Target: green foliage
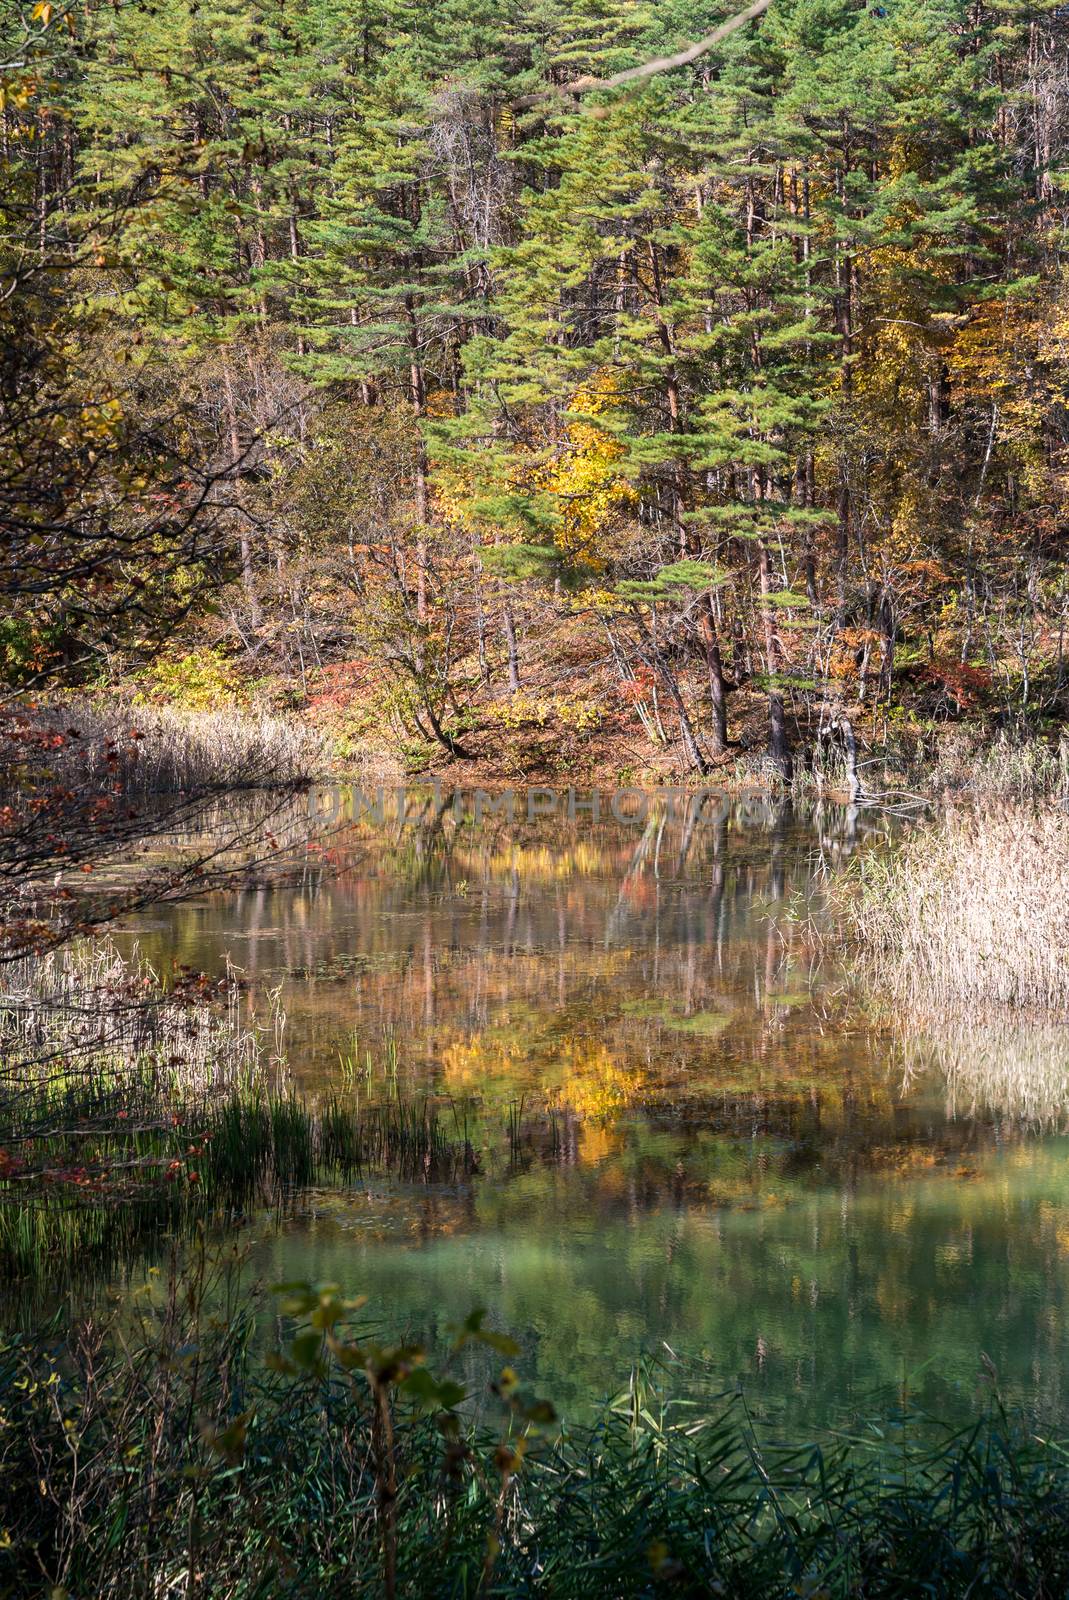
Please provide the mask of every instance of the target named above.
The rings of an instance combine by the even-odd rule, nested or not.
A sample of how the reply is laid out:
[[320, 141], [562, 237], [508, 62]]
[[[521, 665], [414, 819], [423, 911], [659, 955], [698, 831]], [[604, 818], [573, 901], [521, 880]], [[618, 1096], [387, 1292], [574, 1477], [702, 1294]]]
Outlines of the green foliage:
[[180, 656], [158, 656], [147, 669], [142, 678], [146, 699], [160, 701], [185, 711], [213, 711], [240, 704], [244, 686], [232, 660], [216, 649], [204, 645]]
[[[765, 689], [772, 755], [788, 771], [790, 727], [813, 728], [827, 702], [893, 706], [896, 651], [983, 665], [993, 682], [982, 708], [1037, 718], [1065, 713], [1063, 334], [1068, 319], [1059, 173], [1068, 153], [1060, 100], [1068, 40], [1056, 0], [968, 9], [960, 0], [781, 0], [713, 52], [620, 91], [560, 95], [561, 83], [623, 68], [705, 30], [711, 19], [694, 2], [449, 0], [421, 10], [406, 0], [267, 0], [252, 14], [231, 0], [165, 0], [156, 6], [0, 12], [7, 112], [3, 335], [24, 414], [0, 455], [23, 560], [11, 563], [35, 616], [0, 615], [9, 678], [73, 674], [119, 650], [141, 659], [188, 615], [160, 687], [192, 705], [225, 688], [179, 662], [202, 649], [204, 598], [227, 581], [208, 645], [306, 700], [317, 673], [360, 658], [376, 681], [352, 719], [336, 718], [339, 749], [389, 742], [413, 767], [489, 754], [502, 720], [482, 712], [514, 691], [522, 662], [543, 667], [569, 630], [587, 661], [608, 657], [622, 686], [653, 673], [658, 693], [630, 707], [655, 747], [700, 770], [728, 751], [727, 714], [749, 716], [754, 687]], [[977, 709], [944, 692], [932, 714], [955, 719]], [[106, 522], [88, 583], [82, 552]]]
[[[286, 1348], [266, 1364], [257, 1352], [257, 1304], [241, 1296], [229, 1271], [195, 1257], [187, 1281], [163, 1287], [127, 1319], [120, 1339], [84, 1326], [59, 1349], [54, 1336], [6, 1338], [0, 1346], [0, 1466], [8, 1489], [0, 1537], [0, 1576], [13, 1593], [39, 1586], [42, 1564], [50, 1587], [94, 1599], [141, 1592], [144, 1572], [177, 1582], [193, 1557], [213, 1593], [232, 1599], [321, 1596], [340, 1587], [353, 1596], [450, 1596], [477, 1587], [499, 1596], [643, 1598], [662, 1592], [792, 1600], [800, 1594], [899, 1600], [919, 1594], [1053, 1597], [1069, 1582], [1069, 1495], [1062, 1449], [1007, 1417], [996, 1404], [958, 1435], [901, 1411], [880, 1417], [848, 1438], [787, 1443], [756, 1431], [738, 1400], [676, 1407], [666, 1395], [656, 1368], [639, 1368], [593, 1426], [555, 1430], [552, 1406], [524, 1397], [510, 1367], [493, 1383], [482, 1423], [469, 1419], [463, 1384], [427, 1368], [416, 1345], [383, 1341], [365, 1304], [332, 1286], [295, 1282], [280, 1287]], [[456, 1356], [481, 1345], [491, 1360], [514, 1349], [475, 1312], [458, 1328]], [[232, 1306], [225, 1316], [212, 1309], [220, 1295]]]

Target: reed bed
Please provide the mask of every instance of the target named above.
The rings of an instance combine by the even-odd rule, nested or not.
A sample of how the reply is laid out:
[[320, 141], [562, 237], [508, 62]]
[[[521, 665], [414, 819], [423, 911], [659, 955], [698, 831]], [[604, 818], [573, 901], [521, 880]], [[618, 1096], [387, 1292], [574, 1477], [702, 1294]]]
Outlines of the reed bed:
[[403, 1181], [453, 1184], [478, 1172], [479, 1156], [467, 1139], [451, 1136], [443, 1112], [431, 1106], [328, 1104], [314, 1109], [294, 1095], [233, 1092], [224, 1096], [192, 1100], [114, 1097], [89, 1085], [87, 1094], [68, 1093], [62, 1106], [53, 1100], [49, 1119], [35, 1105], [29, 1136], [10, 1118], [0, 1131], [0, 1262], [10, 1275], [46, 1290], [74, 1278], [105, 1278], [128, 1267], [149, 1248], [158, 1255], [162, 1235], [189, 1237], [197, 1223], [222, 1227], [254, 1208], [296, 1204], [310, 1187], [343, 1185], [385, 1172]]
[[206, 1198], [198, 1165], [208, 1127], [225, 1096], [265, 1094], [278, 1077], [284, 1019], [275, 1005], [270, 1030], [249, 1028], [240, 1017], [241, 988], [233, 971], [218, 985], [181, 970], [168, 989], [136, 951], [126, 958], [111, 940], [103, 940], [10, 961], [0, 975], [0, 1260], [15, 1277], [45, 1277], [89, 1263], [106, 1273], [148, 1241], [204, 1212]]
[[85, 787], [121, 788], [124, 793], [138, 797], [244, 789], [302, 786], [329, 768], [329, 754], [322, 736], [296, 718], [230, 709], [213, 712], [135, 705], [120, 697], [93, 699], [78, 697], [40, 706], [34, 716], [53, 725], [65, 739], [52, 758], [72, 783]]
[[209, 1153], [205, 1166], [208, 1182], [230, 1197], [255, 1190], [264, 1195], [292, 1194], [313, 1185], [344, 1182], [385, 1171], [405, 1181], [454, 1182], [477, 1172], [479, 1155], [467, 1137], [451, 1128], [450, 1111], [426, 1099], [411, 1104], [401, 1100], [367, 1104], [334, 1096], [314, 1107], [294, 1094], [264, 1097], [235, 1096], [217, 1105], [208, 1119]]
[[924, 763], [914, 760], [910, 769], [911, 786], [931, 794], [958, 797], [980, 807], [1025, 806], [1041, 802], [1063, 808], [1069, 807], [1069, 738], [1063, 733], [1056, 743], [1033, 736], [1013, 737], [1003, 732], [992, 739], [983, 731], [958, 728], [943, 735], [933, 759]]
[[1069, 1014], [1069, 815], [1057, 810], [1038, 814], [1024, 808], [981, 814], [949, 813], [935, 823], [913, 830], [893, 852], [864, 854], [854, 871], [843, 874], [832, 885], [832, 901], [839, 914], [841, 930], [854, 937], [868, 954], [877, 980], [924, 1009], [936, 1006], [1013, 1006], [1058, 1015]]
[[[185, 971], [167, 988], [136, 952], [127, 959], [110, 940], [10, 962], [0, 977], [0, 1264], [18, 1278], [48, 1282], [77, 1273], [109, 1274], [165, 1232], [188, 1232], [196, 1222], [224, 1221], [253, 1205], [286, 1203], [314, 1184], [340, 1184], [374, 1172], [422, 1182], [455, 1182], [477, 1172], [480, 1159], [467, 1123], [453, 1106], [389, 1096], [374, 1102], [352, 1093], [310, 1106], [288, 1085], [283, 1050], [285, 1020], [276, 999], [263, 1027], [250, 1027], [242, 1018], [243, 990], [233, 970], [216, 985]], [[501, 1137], [512, 1147], [521, 1135], [511, 1115]]]
[[415, 1356], [380, 1344], [380, 1331], [348, 1326], [343, 1337], [366, 1341], [372, 1381], [315, 1357], [323, 1335], [284, 1319], [306, 1369], [264, 1360], [255, 1332], [262, 1308], [197, 1264], [138, 1313], [125, 1310], [114, 1328], [86, 1323], [0, 1343], [1, 1592], [63, 1593], [89, 1600], [143, 1600], [167, 1594], [209, 1594], [216, 1600], [490, 1596], [642, 1600], [662, 1594], [759, 1600], [907, 1600], [919, 1595], [1060, 1598], [1069, 1583], [1069, 1470], [1064, 1449], [1006, 1417], [996, 1401], [965, 1433], [951, 1434], [925, 1419], [894, 1412], [835, 1440], [774, 1441], [751, 1423], [743, 1403], [711, 1393], [704, 1406], [666, 1401], [662, 1374], [640, 1369], [592, 1428], [559, 1429], [544, 1402], [528, 1403], [511, 1375], [497, 1384], [503, 1403], [461, 1384], [446, 1395], [436, 1373], [407, 1396], [401, 1376]]

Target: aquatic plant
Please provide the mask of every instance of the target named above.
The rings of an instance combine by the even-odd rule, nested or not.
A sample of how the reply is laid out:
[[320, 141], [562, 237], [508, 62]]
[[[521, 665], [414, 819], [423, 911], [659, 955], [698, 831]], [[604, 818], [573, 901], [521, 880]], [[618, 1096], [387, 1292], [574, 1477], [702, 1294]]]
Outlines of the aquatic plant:
[[475, 1312], [455, 1329], [453, 1361], [429, 1368], [418, 1345], [393, 1342], [372, 1310], [328, 1285], [283, 1285], [277, 1349], [265, 1361], [256, 1327], [266, 1308], [237, 1291], [237, 1275], [197, 1251], [188, 1269], [119, 1310], [111, 1324], [81, 1323], [0, 1344], [0, 1469], [7, 1493], [0, 1522], [0, 1586], [9, 1594], [59, 1590], [89, 1600], [207, 1592], [221, 1600], [363, 1596], [644, 1597], [662, 1594], [792, 1600], [798, 1597], [1061, 1596], [1069, 1579], [1069, 1480], [1064, 1451], [1005, 1414], [998, 1401], [959, 1434], [899, 1411], [836, 1438], [783, 1443], [753, 1424], [741, 1399], [711, 1393], [705, 1403], [672, 1402], [661, 1369], [643, 1366], [588, 1428], [557, 1427], [550, 1404], [527, 1392], [511, 1366], [517, 1347]]
[[205, 1208], [205, 1148], [219, 1104], [233, 1096], [263, 1094], [280, 1081], [283, 1016], [275, 1004], [269, 1029], [249, 1028], [239, 1016], [241, 985], [232, 969], [217, 983], [183, 967], [166, 986], [135, 950], [128, 959], [110, 939], [9, 961], [0, 976], [0, 1259], [16, 1276], [36, 1276], [87, 1261], [104, 1270], [145, 1241]]
[[1025, 805], [1040, 802], [1069, 807], [1069, 740], [1063, 732], [1056, 744], [1023, 730], [1016, 738], [1004, 733], [988, 740], [980, 730], [956, 727], [944, 732], [938, 742], [934, 758], [924, 761], [915, 755], [911, 774], [913, 787], [922, 786], [928, 794], [960, 796], [980, 806]]
[[831, 897], [843, 929], [867, 951], [879, 981], [923, 1006], [992, 1004], [1035, 1008], [1059, 1014], [1069, 1010], [1069, 943], [1066, 938], [1066, 907], [1069, 903], [1069, 816], [1060, 810], [1041, 813], [1015, 808], [984, 814], [952, 812], [933, 823], [914, 829], [892, 850], [862, 854], [854, 867], [831, 881]]

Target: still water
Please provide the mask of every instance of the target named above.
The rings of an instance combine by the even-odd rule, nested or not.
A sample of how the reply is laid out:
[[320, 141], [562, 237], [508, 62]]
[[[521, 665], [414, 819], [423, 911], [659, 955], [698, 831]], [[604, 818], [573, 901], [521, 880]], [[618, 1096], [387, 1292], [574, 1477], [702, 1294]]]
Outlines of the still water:
[[[880, 821], [840, 809], [740, 804], [706, 819], [652, 809], [644, 825], [603, 818], [481, 818], [429, 796], [408, 824], [365, 820], [326, 834], [290, 883], [165, 907], [124, 932], [155, 962], [219, 971], [228, 957], [247, 975], [252, 1013], [281, 985], [289, 1077], [310, 1099], [334, 1090], [374, 1098], [429, 1096], [472, 1138], [479, 1171], [449, 1184], [375, 1178], [304, 1197], [283, 1218], [256, 1218], [247, 1229], [252, 1270], [263, 1279], [321, 1277], [368, 1296], [388, 1327], [434, 1340], [478, 1304], [522, 1341], [524, 1376], [573, 1415], [621, 1384], [644, 1355], [667, 1362], [670, 1384], [689, 1391], [743, 1390], [754, 1413], [784, 1426], [845, 1423], [903, 1396], [946, 1417], [969, 1412], [996, 1381], [1005, 1399], [1050, 1419], [1069, 1402], [1069, 1145], [1066, 1116], [1069, 1034], [1061, 1029], [957, 1019], [926, 1033], [882, 1006], [815, 941], [807, 921], [825, 881], [859, 849], [878, 848]], [[515, 1153], [503, 1131], [508, 1118], [540, 1117], [543, 1136]]]

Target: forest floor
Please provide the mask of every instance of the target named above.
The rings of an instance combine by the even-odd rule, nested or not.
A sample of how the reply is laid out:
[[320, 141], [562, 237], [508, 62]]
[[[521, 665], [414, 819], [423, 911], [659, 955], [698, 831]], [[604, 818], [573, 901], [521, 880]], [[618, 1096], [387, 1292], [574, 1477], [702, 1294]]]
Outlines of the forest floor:
[[[519, 688], [509, 689], [504, 662], [472, 656], [452, 663], [431, 692], [368, 658], [303, 666], [297, 675], [278, 657], [257, 658], [258, 672], [219, 642], [169, 654], [135, 676], [59, 698], [72, 707], [88, 699], [121, 738], [125, 718], [210, 712], [217, 722], [271, 718], [276, 739], [284, 722], [314, 751], [316, 777], [346, 777], [384, 783], [437, 780], [464, 788], [542, 785], [587, 788], [778, 784], [782, 774], [768, 759], [769, 696], [759, 676], [746, 677], [727, 695], [729, 749], [720, 757], [711, 754], [709, 686], [703, 661], [685, 654], [672, 659], [671, 671], [707, 768], [701, 776], [687, 755], [678, 708], [668, 685], [638, 662], [623, 664], [608, 650], [593, 650], [589, 634], [573, 621], [557, 625], [519, 654]], [[819, 732], [833, 712], [851, 723], [864, 787], [878, 794], [903, 788], [934, 794], [970, 787], [980, 766], [991, 772], [1001, 740], [1058, 750], [1066, 725], [1065, 694], [1050, 693], [1045, 717], [1020, 728], [1013, 707], [1018, 699], [1009, 662], [995, 675], [903, 641], [896, 651], [892, 685], [881, 684], [862, 665], [831, 684], [835, 699], [800, 681], [783, 690], [796, 785], [812, 780]], [[821, 772], [823, 793], [845, 792], [844, 771]], [[433, 737], [426, 707], [428, 698], [453, 751]]]

